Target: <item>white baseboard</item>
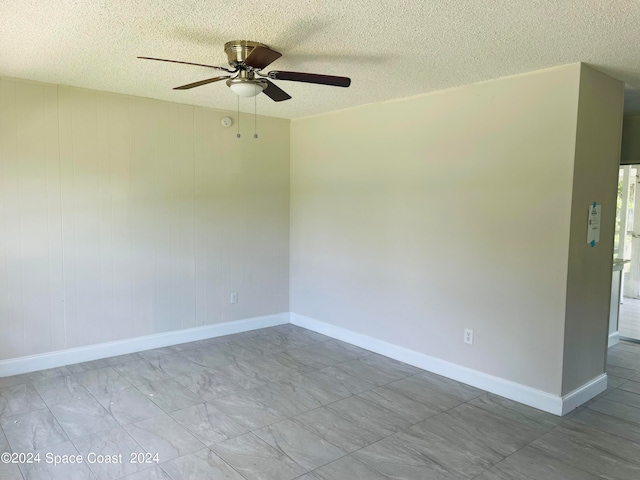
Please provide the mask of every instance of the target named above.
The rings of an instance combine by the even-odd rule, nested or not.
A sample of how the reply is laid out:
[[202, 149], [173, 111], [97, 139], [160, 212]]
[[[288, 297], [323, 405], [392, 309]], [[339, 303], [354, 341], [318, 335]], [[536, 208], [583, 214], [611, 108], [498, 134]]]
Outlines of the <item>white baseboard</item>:
[[611, 334], [610, 334], [608, 338], [608, 346], [609, 348], [618, 344], [620, 340], [620, 336], [619, 332], [615, 332]]
[[75, 348], [0, 361], [0, 377], [9, 376], [99, 359], [200, 340], [237, 333], [289, 323], [289, 312], [209, 325], [187, 329], [167, 332], [117, 341]]
[[583, 385], [577, 389], [562, 397], [562, 415], [565, 415], [586, 402], [592, 398], [606, 390], [608, 381], [607, 378], [607, 374], [605, 373]]
[[580, 388], [563, 397], [546, 392], [462, 366], [361, 334], [321, 321], [297, 314], [291, 312], [290, 317], [293, 324], [366, 349], [414, 366], [461, 382], [518, 402], [559, 416], [564, 414], [603, 391], [602, 384], [606, 389], [606, 373]]

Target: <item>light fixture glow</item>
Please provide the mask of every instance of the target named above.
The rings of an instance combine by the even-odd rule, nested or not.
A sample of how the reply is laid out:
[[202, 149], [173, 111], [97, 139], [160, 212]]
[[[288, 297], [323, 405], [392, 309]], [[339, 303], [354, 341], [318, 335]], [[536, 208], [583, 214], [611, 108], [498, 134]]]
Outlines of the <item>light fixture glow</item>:
[[257, 95], [263, 91], [266, 86], [264, 83], [257, 81], [252, 81], [248, 81], [234, 82], [230, 82], [229, 86], [232, 91], [237, 95], [245, 97], [253, 97]]

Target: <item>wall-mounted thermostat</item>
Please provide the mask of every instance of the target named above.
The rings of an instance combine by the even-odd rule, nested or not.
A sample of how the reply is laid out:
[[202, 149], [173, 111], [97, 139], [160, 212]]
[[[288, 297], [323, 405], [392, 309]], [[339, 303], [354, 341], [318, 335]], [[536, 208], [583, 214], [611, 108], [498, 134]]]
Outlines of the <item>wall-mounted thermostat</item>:
[[231, 118], [229, 117], [224, 117], [221, 122], [223, 127], [227, 128], [231, 126], [232, 124], [233, 123]]

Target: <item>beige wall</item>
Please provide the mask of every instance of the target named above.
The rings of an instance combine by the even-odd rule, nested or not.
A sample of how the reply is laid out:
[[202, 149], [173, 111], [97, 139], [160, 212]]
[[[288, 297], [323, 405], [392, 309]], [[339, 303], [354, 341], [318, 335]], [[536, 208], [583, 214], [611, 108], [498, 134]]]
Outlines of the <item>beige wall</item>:
[[[611, 293], [613, 246], [624, 98], [624, 84], [583, 64], [580, 82], [571, 218], [570, 248], [569, 253], [562, 394], [567, 394], [605, 371]], [[594, 201], [601, 205], [602, 213], [600, 243], [593, 248], [586, 243], [588, 208]]]
[[[580, 68], [579, 63], [524, 75], [292, 121], [291, 134], [291, 311], [553, 394], [561, 394], [566, 290]], [[472, 347], [463, 343], [463, 328], [474, 328], [475, 341]]]
[[[259, 118], [260, 138], [256, 141], [248, 133], [238, 141], [235, 128], [224, 129], [219, 121], [227, 112], [101, 92], [0, 78], [0, 333], [0, 359], [10, 358], [226, 321], [288, 311], [289, 189], [289, 121], [270, 118]], [[229, 305], [229, 292], [239, 292], [239, 304]]]

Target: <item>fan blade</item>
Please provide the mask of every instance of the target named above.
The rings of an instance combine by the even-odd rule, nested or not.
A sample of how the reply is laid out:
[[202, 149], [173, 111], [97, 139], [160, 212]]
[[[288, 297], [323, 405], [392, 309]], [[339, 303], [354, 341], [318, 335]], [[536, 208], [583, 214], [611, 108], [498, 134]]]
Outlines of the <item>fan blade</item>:
[[326, 85], [344, 87], [350, 87], [351, 79], [347, 77], [324, 75], [298, 72], [280, 71], [272, 71], [268, 73], [268, 77], [272, 79], [281, 80], [293, 81]]
[[258, 70], [264, 68], [282, 56], [282, 54], [274, 50], [265, 47], [257, 46], [251, 52], [247, 58], [245, 59], [244, 64]]
[[267, 82], [267, 87], [263, 91], [263, 93], [270, 97], [273, 101], [278, 102], [286, 100], [293, 98], [277, 86], [268, 80], [263, 80]]
[[184, 85], [177, 87], [174, 88], [174, 90], [184, 90], [193, 88], [222, 80], [229, 78], [232, 78], [229, 76], [218, 76], [220, 77], [216, 77], [196, 82], [190, 84]]
[[205, 67], [229, 72], [233, 72], [236, 70], [231, 70], [227, 68], [216, 66], [202, 64], [189, 62], [180, 61], [164, 59], [159, 58], [147, 57], [140, 56], [136, 58], [143, 59], [153, 60], [160, 61], [174, 63], [191, 65]]

